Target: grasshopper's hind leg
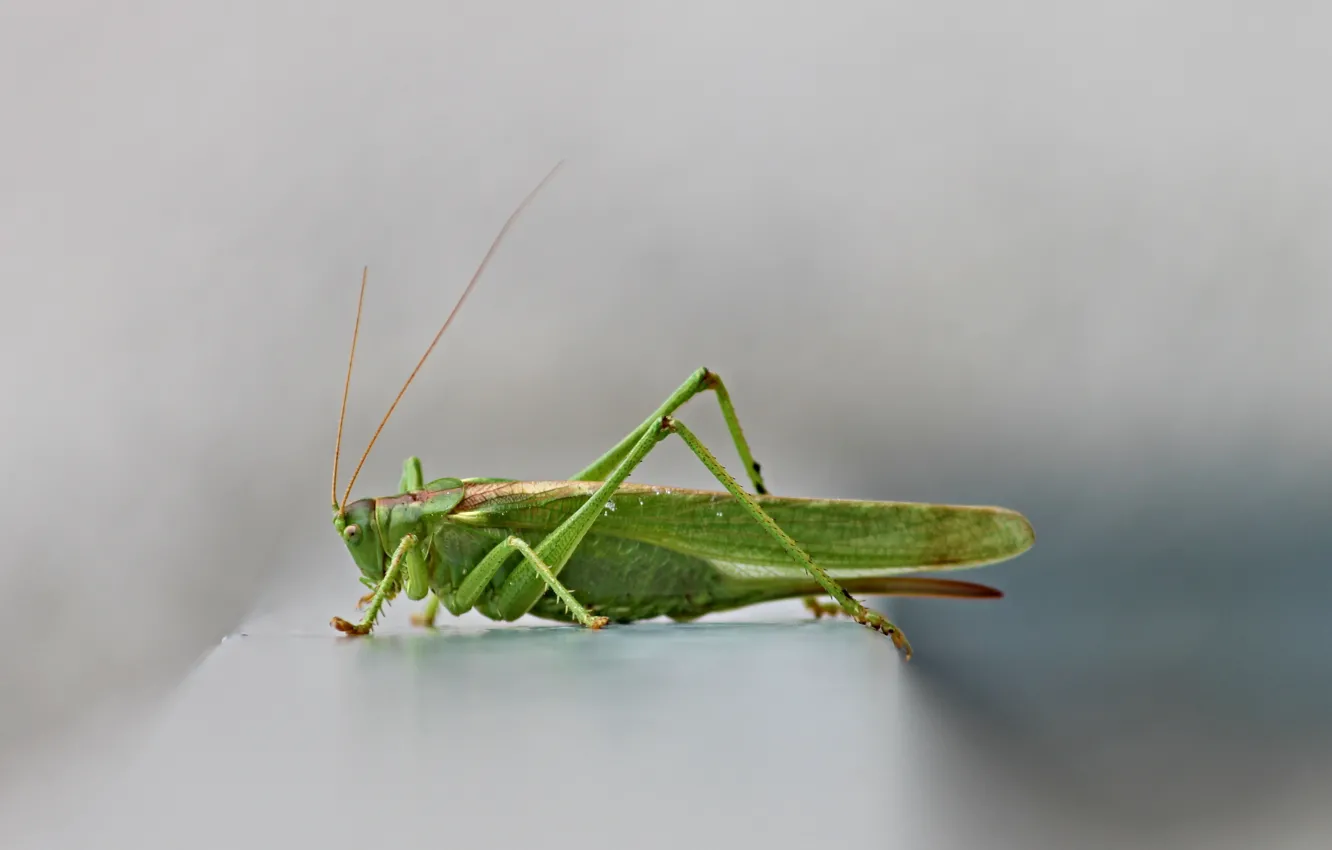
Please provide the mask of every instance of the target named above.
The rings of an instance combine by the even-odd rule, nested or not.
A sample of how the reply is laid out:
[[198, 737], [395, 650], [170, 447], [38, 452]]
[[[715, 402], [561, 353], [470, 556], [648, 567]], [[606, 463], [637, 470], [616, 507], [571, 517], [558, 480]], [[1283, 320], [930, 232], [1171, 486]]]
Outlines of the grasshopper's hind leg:
[[868, 609], [854, 598], [810, 557], [762, 508], [756, 500], [742, 489], [737, 481], [722, 466], [702, 442], [682, 423], [671, 417], [664, 417], [660, 425], [663, 431], [677, 433], [706, 467], [745, 508], [752, 518], [767, 531], [792, 558], [809, 573], [846, 614], [859, 623], [889, 636], [909, 660], [911, 656], [910, 644], [898, 628], [879, 613]]
[[[720, 376], [705, 368], [700, 368], [641, 425], [595, 462], [574, 476], [571, 480], [600, 480], [627, 456], [644, 433], [659, 424], [663, 418], [671, 415], [698, 393], [711, 389], [716, 393], [719, 405], [743, 464], [756, 492], [761, 495], [768, 493], [761, 476], [759, 463], [754, 459], [736, 414], [728, 392]], [[837, 603], [822, 603], [819, 597], [805, 597], [803, 604], [817, 619], [826, 616], [834, 617], [847, 612]]]
[[[744, 507], [746, 511], [816, 582], [853, 619], [890, 637], [909, 659], [911, 652], [909, 644], [898, 628], [881, 615], [868, 609], [856, 600], [802, 549], [725, 470], [706, 447], [681, 423], [669, 416], [664, 416], [642, 432], [638, 440], [593, 495], [562, 523], [540, 541], [526, 563], [514, 569], [494, 595], [494, 607], [504, 619], [515, 619], [530, 610], [546, 587], [562, 589], [556, 578], [576, 548], [603, 512], [608, 501], [623, 482], [661, 440], [671, 433], [677, 433], [713, 474]], [[476, 582], [475, 592], [489, 582], [515, 547], [509, 542], [498, 545], [469, 574], [464, 583]], [[529, 564], [541, 573], [540, 577], [525, 569]]]
[[[705, 368], [699, 368], [637, 428], [590, 465], [570, 478], [576, 481], [601, 481], [602, 485], [593, 497], [542, 541], [526, 559], [532, 570], [517, 569], [506, 581], [497, 598], [497, 611], [506, 619], [516, 619], [531, 608], [544, 590], [542, 584], [559, 592], [564, 590], [556, 578], [572, 552], [595, 521], [599, 508], [665, 433], [660, 430], [663, 420], [699, 393], [710, 390], [715, 393], [724, 419], [755, 491], [761, 495], [767, 492], [760, 471], [760, 465], [753, 457], [724, 383], [719, 375]], [[466, 609], [476, 602], [487, 585], [516, 547], [503, 542], [471, 571], [455, 593], [453, 603]], [[576, 619], [585, 620], [575, 612]]]
[[721, 411], [739, 455], [756, 493], [765, 495], [768, 491], [761, 476], [760, 465], [753, 457], [728, 392], [720, 375], [705, 368], [700, 368], [693, 373], [648, 419], [597, 460], [569, 480], [594, 481], [602, 480], [619, 466], [635, 447], [645, 433], [657, 427], [664, 417], [668, 417], [699, 393], [710, 390], [715, 393]]

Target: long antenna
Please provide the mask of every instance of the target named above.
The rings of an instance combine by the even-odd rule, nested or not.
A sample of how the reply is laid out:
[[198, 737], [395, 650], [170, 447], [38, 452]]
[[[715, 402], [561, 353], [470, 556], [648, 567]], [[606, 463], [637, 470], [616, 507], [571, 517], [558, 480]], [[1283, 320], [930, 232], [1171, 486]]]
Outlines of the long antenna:
[[345, 490], [339, 510], [344, 508], [352, 488], [370, 452], [397, 405], [423, 365], [473, 289], [502, 240], [517, 218], [559, 169], [564, 164], [561, 160], [551, 170], [514, 210], [493, 241], [466, 288], [398, 393], [370, 440]]
[[340, 510], [337, 489], [337, 480], [340, 462], [340, 449], [351, 375], [357, 341], [368, 274], [368, 266], [363, 269], [363, 275], [361, 283], [350, 353], [344, 386], [344, 391], [338, 424], [332, 475], [332, 505], [335, 510]]

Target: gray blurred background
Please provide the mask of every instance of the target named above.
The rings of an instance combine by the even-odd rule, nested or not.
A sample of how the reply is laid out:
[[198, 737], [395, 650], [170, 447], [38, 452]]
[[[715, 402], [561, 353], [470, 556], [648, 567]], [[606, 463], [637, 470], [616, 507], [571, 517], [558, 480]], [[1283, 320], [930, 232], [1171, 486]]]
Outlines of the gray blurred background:
[[[350, 605], [361, 590], [327, 523], [331, 449], [361, 266], [371, 273], [348, 415], [344, 474], [506, 216], [557, 159], [569, 163], [522, 220], [380, 441], [355, 489], [360, 496], [393, 492], [403, 456], [420, 454], [427, 475], [564, 477], [598, 456], [701, 364], [725, 376], [771, 489], [782, 494], [996, 503], [1025, 511], [1039, 534], [1032, 554], [980, 576], [1009, 593], [996, 606], [894, 605], [919, 652], [907, 686], [1004, 772], [958, 772], [968, 782], [1022, 788], [1096, 824], [1142, 824], [1181, 841], [1318, 847], [1332, 775], [1329, 530], [1332, 271], [1332, 120], [1323, 102], [1332, 12], [1314, 4], [814, 3], [233, 3], [9, 3], [0, 13], [0, 145], [5, 553], [0, 571], [10, 641], [0, 663], [0, 817], [26, 823], [109, 756], [128, 728], [280, 582], [311, 582]], [[639, 480], [707, 487], [707, 473], [670, 443], [643, 464]], [[683, 418], [733, 462], [711, 402], [688, 407]]]

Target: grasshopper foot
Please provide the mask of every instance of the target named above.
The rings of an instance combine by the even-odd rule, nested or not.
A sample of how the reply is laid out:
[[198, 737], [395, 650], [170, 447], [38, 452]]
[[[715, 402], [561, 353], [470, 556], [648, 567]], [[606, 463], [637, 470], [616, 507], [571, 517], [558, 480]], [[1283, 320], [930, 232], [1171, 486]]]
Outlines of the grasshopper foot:
[[607, 626], [610, 622], [609, 618], [604, 616], [591, 616], [586, 625], [586, 627], [593, 630], [599, 630]]
[[339, 617], [334, 617], [330, 622], [333, 627], [342, 633], [354, 636], [361, 636], [369, 634], [371, 628], [368, 623], [364, 623], [354, 624]]
[[356, 604], [357, 610], [362, 610], [372, 599], [375, 593], [371, 592], [360, 598]]
[[432, 592], [429, 597], [425, 606], [421, 612], [417, 613], [413, 613], [410, 617], [410, 621], [413, 626], [430, 629], [434, 629], [440, 603], [438, 597]]
[[804, 607], [810, 611], [816, 620], [820, 619], [824, 616], [835, 617], [845, 613], [841, 607], [832, 603], [820, 603], [816, 597], [806, 597], [802, 599]]
[[882, 615], [870, 610], [864, 610], [859, 614], [854, 616], [855, 621], [879, 632], [891, 638], [897, 649], [903, 653], [905, 661], [912, 657], [912, 648], [906, 638], [899, 629]]

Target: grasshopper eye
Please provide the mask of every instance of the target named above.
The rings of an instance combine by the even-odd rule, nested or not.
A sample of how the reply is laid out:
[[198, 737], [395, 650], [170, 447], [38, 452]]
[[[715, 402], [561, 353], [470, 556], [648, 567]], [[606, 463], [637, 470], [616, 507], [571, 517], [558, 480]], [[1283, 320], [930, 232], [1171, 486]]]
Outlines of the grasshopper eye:
[[355, 542], [360, 537], [360, 527], [354, 523], [346, 526], [343, 532], [344, 539], [350, 542]]

